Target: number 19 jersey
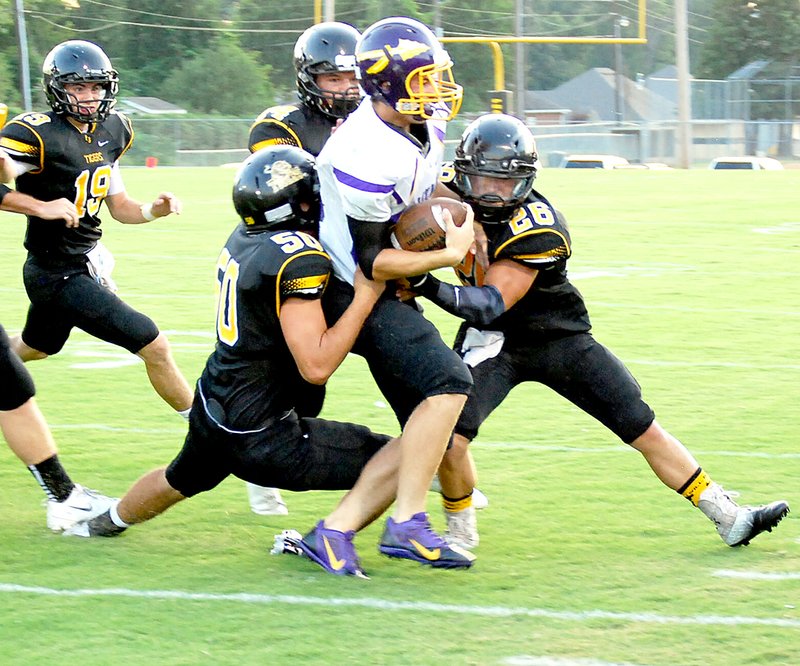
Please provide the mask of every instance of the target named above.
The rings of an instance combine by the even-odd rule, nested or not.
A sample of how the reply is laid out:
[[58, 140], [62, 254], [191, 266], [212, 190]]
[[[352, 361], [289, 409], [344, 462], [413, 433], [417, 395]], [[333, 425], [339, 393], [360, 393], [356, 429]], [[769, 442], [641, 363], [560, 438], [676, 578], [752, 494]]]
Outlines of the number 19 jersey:
[[16, 190], [43, 201], [65, 198], [76, 205], [80, 219], [79, 227], [71, 228], [32, 216], [28, 217], [25, 247], [33, 254], [39, 257], [63, 259], [82, 255], [92, 249], [101, 235], [99, 212], [102, 202], [110, 192], [112, 167], [132, 144], [134, 135], [130, 122], [123, 114], [112, 112], [102, 123], [91, 123], [84, 134], [61, 115], [49, 112], [45, 113], [27, 113], [16, 117], [0, 131], [0, 144], [15, 161], [34, 167], [16, 178]]

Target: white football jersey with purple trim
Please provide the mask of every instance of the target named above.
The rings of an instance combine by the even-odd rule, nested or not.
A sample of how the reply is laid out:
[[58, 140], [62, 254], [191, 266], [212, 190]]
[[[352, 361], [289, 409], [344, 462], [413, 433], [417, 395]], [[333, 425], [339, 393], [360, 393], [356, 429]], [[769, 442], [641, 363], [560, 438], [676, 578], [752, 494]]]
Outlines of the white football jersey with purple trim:
[[445, 121], [428, 120], [429, 145], [426, 153], [414, 138], [384, 122], [376, 115], [370, 98], [365, 98], [359, 106], [331, 136], [317, 159], [323, 211], [320, 226], [320, 240], [333, 261], [335, 276], [352, 284], [356, 265], [347, 217], [379, 223], [392, 223], [408, 206], [430, 198], [437, 183], [444, 154]]

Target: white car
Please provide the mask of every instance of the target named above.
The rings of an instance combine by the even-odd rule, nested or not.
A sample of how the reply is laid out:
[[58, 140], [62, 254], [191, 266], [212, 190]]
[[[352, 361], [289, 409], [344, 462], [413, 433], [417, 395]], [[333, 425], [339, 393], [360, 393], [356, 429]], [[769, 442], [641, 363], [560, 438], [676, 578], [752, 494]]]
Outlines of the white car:
[[744, 170], [783, 170], [783, 165], [779, 161], [773, 158], [753, 156], [744, 156], [740, 157], [719, 157], [712, 160], [709, 165], [709, 169], [716, 170], [731, 170], [735, 169]]

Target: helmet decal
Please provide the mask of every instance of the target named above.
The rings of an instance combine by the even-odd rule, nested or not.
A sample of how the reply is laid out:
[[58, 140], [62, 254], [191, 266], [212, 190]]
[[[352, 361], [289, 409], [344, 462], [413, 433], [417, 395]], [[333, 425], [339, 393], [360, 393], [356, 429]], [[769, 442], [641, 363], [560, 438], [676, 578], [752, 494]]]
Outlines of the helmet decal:
[[256, 151], [241, 164], [235, 178], [232, 195], [234, 207], [244, 223], [248, 233], [257, 233], [271, 229], [290, 230], [315, 230], [318, 223], [320, 209], [319, 196], [319, 186], [315, 169], [315, 160], [309, 153], [296, 146], [270, 146]]
[[386, 45], [382, 50], [371, 51], [363, 53], [359, 56], [359, 60], [375, 59], [377, 61], [366, 70], [368, 74], [376, 74], [384, 70], [389, 64], [391, 59], [398, 58], [403, 61], [405, 61], [432, 50], [429, 45], [406, 39], [399, 39], [397, 46]]
[[291, 164], [284, 160], [278, 160], [273, 163], [265, 165], [263, 171], [268, 178], [265, 183], [272, 188], [273, 192], [278, 192], [283, 189], [288, 187], [294, 183], [302, 180], [306, 174], [297, 166]]
[[374, 99], [385, 103], [398, 112], [412, 117], [417, 121], [433, 118], [447, 120], [455, 116], [461, 105], [464, 89], [453, 80], [451, 59], [431, 30], [416, 20], [404, 17], [392, 17], [377, 22], [365, 30], [356, 48], [356, 57], [359, 67], [358, 75], [364, 91]]

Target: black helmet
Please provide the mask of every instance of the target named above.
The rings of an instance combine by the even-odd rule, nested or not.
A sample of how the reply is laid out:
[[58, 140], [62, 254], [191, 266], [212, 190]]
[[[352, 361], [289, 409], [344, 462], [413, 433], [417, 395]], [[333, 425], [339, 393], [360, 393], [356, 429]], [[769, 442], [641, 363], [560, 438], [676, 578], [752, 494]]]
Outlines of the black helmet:
[[[70, 40], [57, 45], [49, 52], [44, 61], [42, 85], [49, 104], [55, 113], [70, 116], [84, 122], [98, 122], [105, 119], [115, 104], [119, 81], [118, 74], [113, 68], [108, 57], [100, 47], [88, 41]], [[103, 83], [105, 94], [97, 110], [93, 115], [80, 114], [64, 88], [64, 84], [75, 83], [97, 83]]]
[[[476, 119], [465, 129], [455, 153], [454, 167], [456, 172], [454, 184], [464, 200], [475, 209], [476, 217], [480, 222], [497, 223], [505, 222], [518, 206], [522, 204], [531, 192], [537, 171], [537, 155], [534, 137], [524, 123], [515, 117], [504, 114], [487, 114]], [[471, 176], [477, 176], [517, 180], [510, 197], [506, 198], [495, 194], [486, 194], [477, 197], [473, 195]]]
[[355, 50], [360, 34], [353, 26], [339, 22], [324, 22], [308, 28], [298, 39], [294, 48], [294, 61], [297, 89], [302, 101], [324, 115], [334, 118], [343, 118], [356, 108], [360, 100], [360, 94], [355, 88], [343, 93], [326, 92], [317, 85], [315, 77], [319, 74], [338, 72], [356, 72]]
[[[271, 146], [259, 150], [246, 159], [237, 172], [232, 193], [234, 207], [243, 221], [248, 232], [256, 233], [272, 229], [297, 230], [301, 229], [312, 230], [316, 227], [319, 217], [319, 187], [315, 169], [314, 156], [295, 146]], [[300, 204], [307, 204], [305, 211]]]

